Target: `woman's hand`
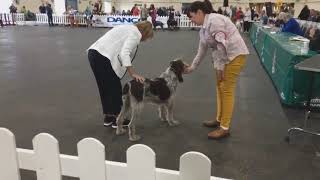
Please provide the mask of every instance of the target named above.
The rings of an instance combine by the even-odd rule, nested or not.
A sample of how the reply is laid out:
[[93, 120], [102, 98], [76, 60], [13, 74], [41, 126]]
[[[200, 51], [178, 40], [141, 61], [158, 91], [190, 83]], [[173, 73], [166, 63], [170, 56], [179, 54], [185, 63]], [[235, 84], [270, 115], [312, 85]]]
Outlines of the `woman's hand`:
[[222, 70], [216, 70], [217, 81], [218, 80], [220, 82], [224, 80], [224, 71]]
[[138, 82], [143, 83], [145, 80], [145, 78], [137, 74], [132, 74], [131, 77]]
[[190, 66], [186, 66], [188, 67], [185, 67], [183, 74], [184, 72], [184, 74], [188, 74], [192, 72], [194, 69]]
[[131, 77], [138, 82], [143, 83], [145, 80], [145, 78], [135, 73], [132, 67], [133, 66], [128, 66], [130, 67], [127, 67], [128, 72]]

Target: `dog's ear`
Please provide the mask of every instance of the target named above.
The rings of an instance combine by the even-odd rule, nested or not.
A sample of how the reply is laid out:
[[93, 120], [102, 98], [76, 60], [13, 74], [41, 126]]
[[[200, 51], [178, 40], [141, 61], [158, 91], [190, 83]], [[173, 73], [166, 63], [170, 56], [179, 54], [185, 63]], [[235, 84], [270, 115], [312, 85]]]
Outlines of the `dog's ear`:
[[183, 66], [177, 65], [178, 68], [177, 69], [176, 74], [178, 78], [179, 82], [183, 82], [183, 76], [182, 78], [183, 70], [184, 72]]
[[180, 58], [179, 60], [175, 60], [170, 62], [170, 66], [173, 71], [176, 75], [179, 81], [179, 82], [183, 82], [182, 73], [183, 75], [184, 68], [184, 64], [182, 60]]

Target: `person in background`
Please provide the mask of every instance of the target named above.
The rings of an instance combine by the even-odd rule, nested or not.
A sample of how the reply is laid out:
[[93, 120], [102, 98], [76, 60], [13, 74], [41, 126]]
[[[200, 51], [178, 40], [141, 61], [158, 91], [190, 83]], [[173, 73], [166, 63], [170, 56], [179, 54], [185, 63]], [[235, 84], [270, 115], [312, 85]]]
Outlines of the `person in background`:
[[[14, 6], [14, 4], [11, 4], [10, 8], [9, 6], [10, 13], [12, 17], [12, 22], [14, 26], [15, 23], [15, 18], [16, 20], [15, 15], [17, 12], [17, 7]], [[10, 25], [10, 20], [9, 23]]]
[[152, 23], [155, 27], [156, 22], [157, 12], [155, 8], [154, 4], [151, 4], [149, 10], [149, 14], [151, 18]]
[[140, 15], [140, 11], [138, 7], [136, 6], [135, 6], [132, 13], [133, 16], [139, 16]]
[[20, 13], [23, 13], [26, 20], [28, 19], [27, 14], [27, 10], [25, 6], [22, 6], [21, 11], [20, 9]]
[[251, 20], [254, 21], [254, 19], [255, 11], [253, 7], [251, 7]]
[[46, 11], [48, 18], [48, 22], [49, 26], [54, 26], [53, 21], [53, 16], [52, 18], [53, 11], [51, 6], [52, 5], [48, 3], [46, 7]]
[[26, 14], [27, 12], [27, 11], [25, 6], [22, 6], [22, 10], [21, 8], [20, 13]]
[[68, 16], [70, 23], [70, 27], [74, 27], [75, 21], [75, 15], [76, 11], [72, 8], [74, 7], [69, 6], [68, 9]]
[[316, 10], [312, 9], [310, 11], [310, 15], [308, 19], [308, 21], [317, 22], [317, 14]]
[[295, 10], [294, 7], [289, 5], [289, 9], [288, 12], [291, 16], [295, 16], [294, 15]]
[[41, 14], [45, 14], [46, 12], [46, 7], [43, 2], [39, 7], [39, 11]]
[[175, 30], [177, 29], [177, 25], [178, 25], [176, 20], [175, 19], [174, 13], [174, 9], [170, 9], [169, 12], [169, 17], [167, 21], [168, 29], [171, 30]]
[[217, 13], [219, 14], [223, 14], [222, 8], [220, 7], [219, 6]]
[[147, 20], [148, 15], [148, 11], [147, 6], [145, 3], [144, 5], [141, 9], [140, 18], [141, 21], [143, 21]]
[[266, 10], [262, 10], [260, 18], [260, 20], [263, 25], [267, 25], [268, 23], [268, 17], [265, 11]]
[[112, 10], [111, 14], [114, 15], [116, 14], [116, 10], [114, 6], [112, 6]]
[[320, 52], [320, 30], [315, 27], [311, 27], [308, 31], [307, 35], [306, 37], [310, 40], [309, 45], [309, 49], [315, 51]]
[[258, 20], [259, 22], [259, 16], [256, 12], [253, 17], [253, 21], [257, 22]]
[[2, 19], [2, 14], [0, 14], [0, 26], [3, 27], [4, 27], [4, 25]]
[[175, 17], [176, 16], [180, 17], [181, 15], [180, 11], [176, 11], [175, 13]]
[[[88, 48], [88, 58], [98, 86], [102, 106], [104, 117], [104, 126], [112, 126], [113, 128], [117, 128], [116, 119], [122, 107], [122, 89], [121, 80], [127, 71], [135, 81], [143, 82], [145, 78], [137, 74], [133, 69], [132, 62], [137, 52], [140, 43], [152, 38], [153, 36], [152, 24], [148, 21], [141, 21], [133, 25], [120, 25], [115, 27], [110, 30]], [[126, 120], [123, 124], [128, 125], [130, 121]]]
[[304, 33], [303, 32], [301, 28], [300, 27], [299, 23], [292, 17], [291, 16], [290, 14], [284, 12], [280, 12], [282, 13], [279, 13], [278, 18], [279, 20], [283, 20], [284, 24], [283, 25], [282, 32], [288, 32], [298, 35], [303, 36]]
[[14, 4], [11, 4], [11, 6], [9, 8], [11, 15], [13, 13], [17, 13], [17, 7], [14, 6]]
[[231, 18], [232, 22], [236, 23], [237, 18], [236, 17], [237, 7], [235, 6], [230, 6], [232, 14], [231, 12]]
[[86, 24], [87, 27], [91, 27], [90, 26], [92, 27], [93, 11], [93, 3], [92, 5], [90, 1], [84, 12], [85, 16]]
[[102, 13], [102, 9], [103, 3], [102, 5], [102, 0], [97, 0], [95, 4], [94, 5], [95, 9], [96, 7], [96, 13], [99, 15], [103, 14]]
[[244, 22], [244, 33], [248, 33], [249, 32], [250, 24], [251, 18], [252, 20], [251, 13], [249, 7], [247, 7], [245, 12], [244, 15], [244, 20], [243, 18]]
[[243, 22], [244, 14], [241, 7], [239, 7], [238, 11], [236, 13], [236, 27], [237, 27], [239, 31], [243, 31]]
[[127, 15], [132, 15], [130, 10], [127, 10], [126, 16]]
[[276, 27], [282, 28], [284, 24], [284, 22], [281, 18], [281, 20], [278, 18], [280, 17], [275, 14], [275, 18], [274, 25]]

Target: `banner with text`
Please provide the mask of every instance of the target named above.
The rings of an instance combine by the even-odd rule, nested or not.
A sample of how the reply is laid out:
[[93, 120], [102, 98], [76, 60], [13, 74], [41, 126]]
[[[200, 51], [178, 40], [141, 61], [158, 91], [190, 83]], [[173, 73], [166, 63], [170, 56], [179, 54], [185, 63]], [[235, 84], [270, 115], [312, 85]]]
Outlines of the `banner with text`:
[[97, 27], [113, 27], [118, 25], [133, 24], [139, 21], [139, 16], [115, 16], [110, 15], [106, 16], [94, 16], [92, 20], [93, 20], [93, 25]]

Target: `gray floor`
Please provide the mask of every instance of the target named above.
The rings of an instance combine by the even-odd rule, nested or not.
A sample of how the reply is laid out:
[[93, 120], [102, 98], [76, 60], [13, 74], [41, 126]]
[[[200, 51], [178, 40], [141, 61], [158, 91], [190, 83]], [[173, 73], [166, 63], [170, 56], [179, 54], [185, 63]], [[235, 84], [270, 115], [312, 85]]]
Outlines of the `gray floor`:
[[[170, 128], [158, 120], [155, 106], [147, 106], [142, 114], [142, 118], [137, 124], [137, 130], [144, 138], [139, 142], [150, 146], [157, 154], [157, 167], [177, 170], [179, 158], [183, 153], [190, 151], [198, 151], [207, 155], [213, 162], [212, 175], [221, 177], [237, 179], [272, 180], [284, 179], [297, 180], [315, 180], [320, 178], [319, 138], [296, 134], [289, 145], [284, 140], [288, 127], [295, 125], [302, 125], [303, 111], [282, 107], [276, 92], [269, 78], [262, 67], [256, 53], [247, 37], [244, 36], [251, 53], [248, 57], [246, 66], [239, 79], [234, 116], [231, 129], [232, 137], [219, 141], [208, 140], [206, 135], [211, 130], [201, 126], [201, 121], [213, 118], [215, 114], [215, 82], [209, 55], [203, 62], [198, 70], [192, 74], [184, 76], [185, 82], [179, 86], [176, 102], [175, 117], [182, 122], [182, 126]], [[94, 137], [101, 141], [107, 148], [106, 159], [114, 161], [125, 161], [125, 150], [133, 144], [127, 140], [127, 136], [117, 137], [113, 129], [103, 127], [100, 103], [97, 87], [87, 59], [85, 49], [108, 29], [63, 28], [59, 27], [52, 28], [44, 27], [7, 27], [0, 30], [0, 127], [6, 127], [16, 135], [17, 147], [32, 149], [32, 137], [41, 132], [46, 132], [52, 134], [60, 141], [60, 153], [76, 155], [76, 143], [84, 137]], [[164, 32], [157, 31], [154, 39], [141, 45], [134, 63], [135, 69], [146, 77], [156, 77], [166, 68], [170, 60], [179, 56], [184, 56], [186, 61], [191, 62], [196, 52], [198, 39], [197, 32], [193, 31]], [[318, 113], [308, 125], [315, 129], [320, 129]], [[35, 179], [35, 174], [23, 171], [22, 180], [28, 180]]]

